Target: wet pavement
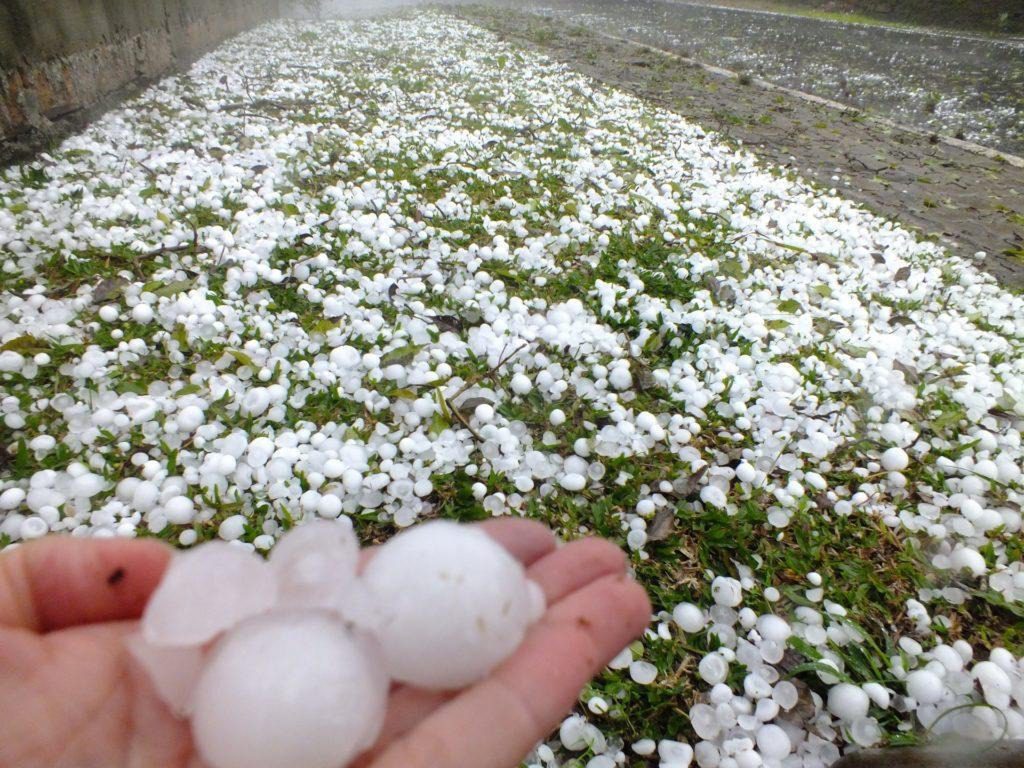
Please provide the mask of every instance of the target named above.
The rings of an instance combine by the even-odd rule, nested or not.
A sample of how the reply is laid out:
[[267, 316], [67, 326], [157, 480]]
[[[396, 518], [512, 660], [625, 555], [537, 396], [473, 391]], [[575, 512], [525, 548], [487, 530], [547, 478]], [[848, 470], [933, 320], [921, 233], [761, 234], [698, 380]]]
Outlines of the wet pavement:
[[928, 131], [968, 140], [1013, 154], [1024, 154], [1024, 39], [969, 36], [819, 20], [805, 17], [657, 0], [529, 0], [515, 4], [521, 9], [551, 15], [597, 31], [619, 35], [721, 67], [749, 73], [775, 83], [868, 110], [874, 114]]

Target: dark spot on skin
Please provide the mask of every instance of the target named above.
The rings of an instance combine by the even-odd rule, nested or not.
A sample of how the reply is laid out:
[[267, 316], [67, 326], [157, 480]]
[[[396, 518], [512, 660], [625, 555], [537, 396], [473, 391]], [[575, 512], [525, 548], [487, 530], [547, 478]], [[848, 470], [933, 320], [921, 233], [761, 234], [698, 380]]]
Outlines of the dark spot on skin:
[[581, 616], [576, 619], [577, 626], [584, 629], [588, 629], [592, 627], [592, 622], [585, 617]]
[[121, 582], [125, 577], [126, 573], [123, 567], [119, 567], [112, 571], [107, 578], [107, 585], [114, 586]]

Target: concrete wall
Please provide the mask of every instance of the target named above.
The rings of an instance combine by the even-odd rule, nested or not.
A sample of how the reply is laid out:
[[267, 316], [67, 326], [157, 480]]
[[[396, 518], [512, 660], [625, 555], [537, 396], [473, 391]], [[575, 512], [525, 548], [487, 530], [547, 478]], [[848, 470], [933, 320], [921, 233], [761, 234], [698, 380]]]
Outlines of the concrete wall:
[[181, 67], [228, 37], [279, 14], [278, 0], [0, 0], [0, 164], [27, 155], [86, 122], [90, 116], [162, 75]]

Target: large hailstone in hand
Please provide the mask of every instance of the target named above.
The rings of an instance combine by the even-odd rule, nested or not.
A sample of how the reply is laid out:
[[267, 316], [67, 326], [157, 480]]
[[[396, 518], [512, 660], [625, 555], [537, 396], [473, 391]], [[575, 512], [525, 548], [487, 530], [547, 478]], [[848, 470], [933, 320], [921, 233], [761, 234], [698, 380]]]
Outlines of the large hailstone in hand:
[[370, 647], [350, 632], [337, 616], [322, 610], [279, 611], [251, 619], [236, 627], [218, 643], [195, 688], [192, 703], [192, 729], [196, 747], [204, 760], [216, 768], [338, 768], [374, 743], [383, 723], [389, 683]]
[[152, 645], [178, 647], [197, 646], [209, 641], [244, 619], [264, 612], [273, 606], [277, 598], [277, 581], [273, 573], [258, 556], [239, 547], [223, 542], [211, 542], [175, 556], [148, 604], [142, 618], [141, 628], [143, 640]]
[[366, 604], [357, 620], [375, 635], [388, 673], [396, 680], [427, 689], [458, 689], [481, 679], [517, 648], [531, 624], [544, 612], [544, 598], [538, 586], [527, 579], [522, 565], [500, 545], [482, 531], [442, 520], [417, 526], [386, 542], [373, 556], [361, 577]]
[[343, 613], [349, 595], [353, 589], [359, 557], [359, 545], [349, 518], [342, 518], [337, 521], [316, 521], [296, 527], [283, 536], [271, 552], [269, 562], [278, 582], [278, 602], [287, 607], [316, 607], [331, 608]]

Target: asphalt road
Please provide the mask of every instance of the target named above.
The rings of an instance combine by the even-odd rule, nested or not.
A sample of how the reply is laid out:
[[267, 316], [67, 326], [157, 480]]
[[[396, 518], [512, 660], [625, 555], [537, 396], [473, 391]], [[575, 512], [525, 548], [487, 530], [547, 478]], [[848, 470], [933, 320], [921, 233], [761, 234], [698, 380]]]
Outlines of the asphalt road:
[[531, 0], [515, 4], [521, 9], [545, 12], [594, 30], [619, 35], [700, 60], [705, 63], [749, 73], [778, 84], [851, 105], [927, 131], [965, 139], [1006, 152], [1024, 155], [1024, 40], [824, 21], [805, 17], [660, 0]]

